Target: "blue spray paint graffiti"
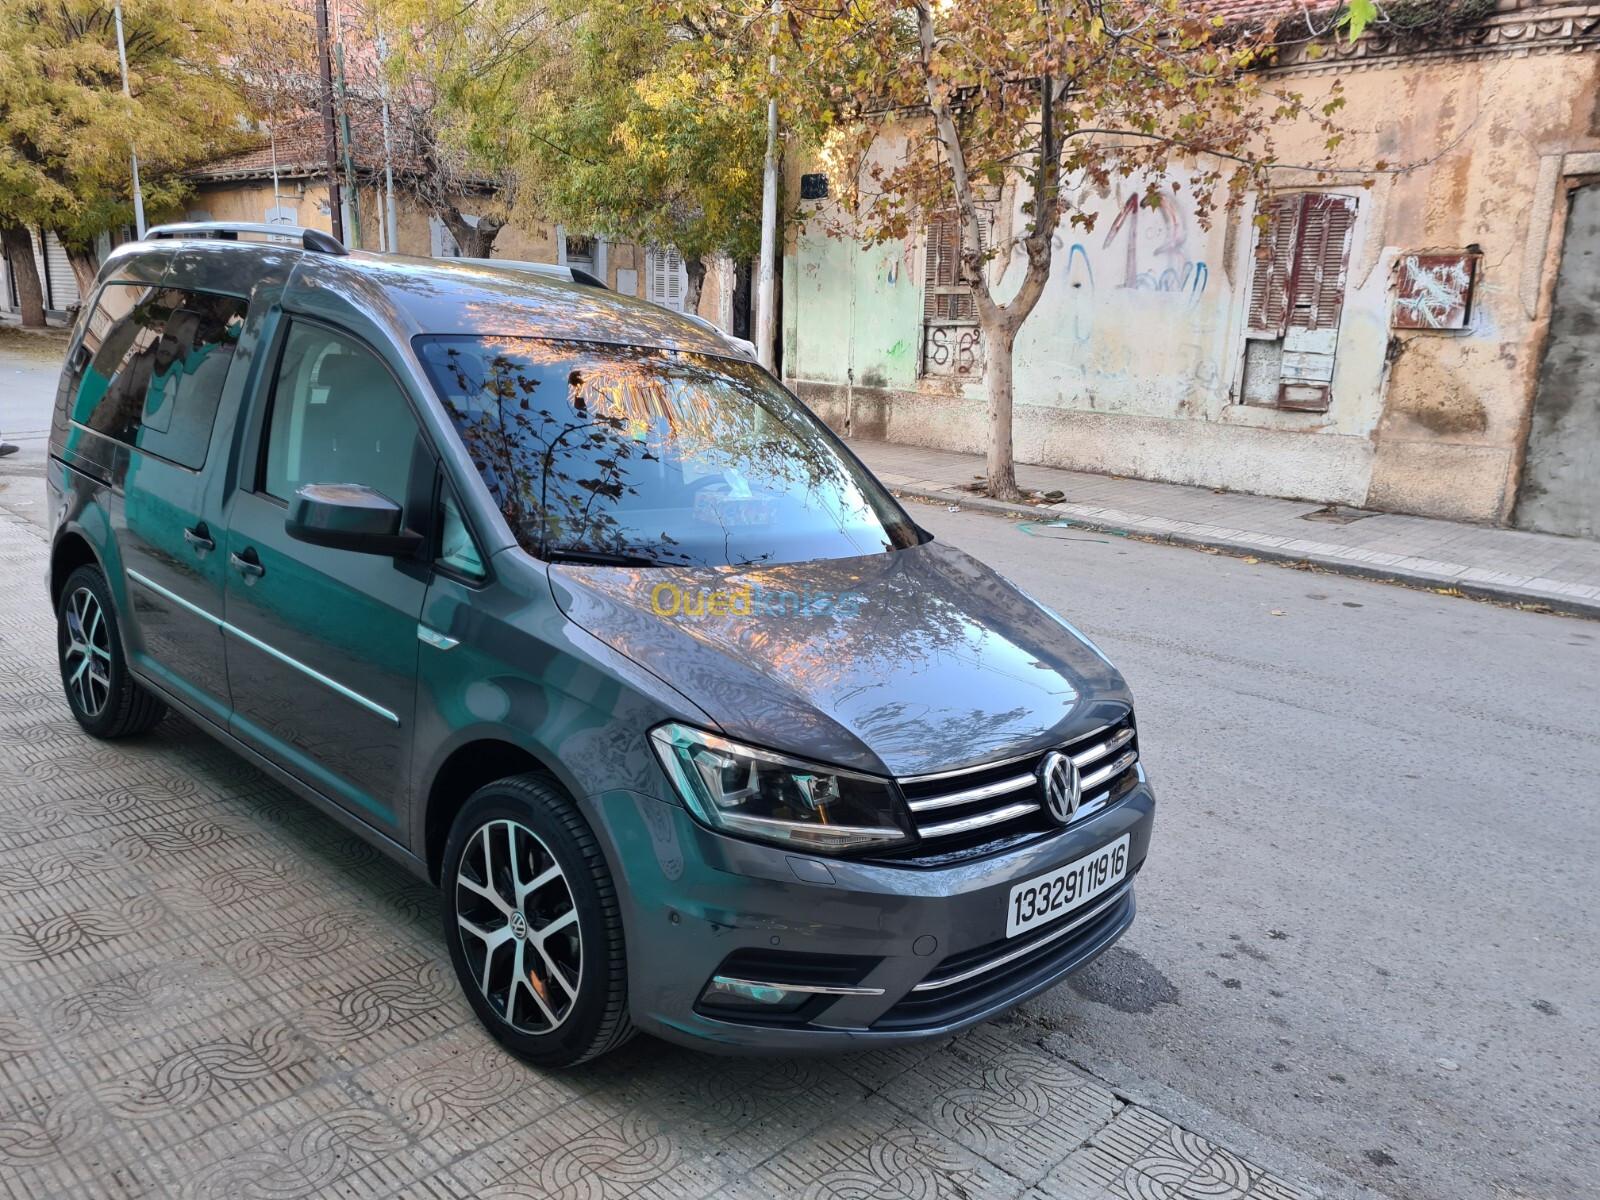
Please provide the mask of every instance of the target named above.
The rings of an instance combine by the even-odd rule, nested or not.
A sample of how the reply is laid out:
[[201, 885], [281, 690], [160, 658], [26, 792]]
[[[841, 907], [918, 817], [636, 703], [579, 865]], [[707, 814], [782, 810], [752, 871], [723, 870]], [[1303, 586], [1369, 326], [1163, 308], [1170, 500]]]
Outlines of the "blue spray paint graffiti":
[[1074, 243], [1067, 249], [1066, 280], [1069, 290], [1069, 300], [1072, 316], [1072, 331], [1074, 339], [1080, 345], [1087, 343], [1092, 336], [1094, 315], [1093, 309], [1094, 283], [1093, 269], [1088, 257], [1087, 249], [1080, 243]]

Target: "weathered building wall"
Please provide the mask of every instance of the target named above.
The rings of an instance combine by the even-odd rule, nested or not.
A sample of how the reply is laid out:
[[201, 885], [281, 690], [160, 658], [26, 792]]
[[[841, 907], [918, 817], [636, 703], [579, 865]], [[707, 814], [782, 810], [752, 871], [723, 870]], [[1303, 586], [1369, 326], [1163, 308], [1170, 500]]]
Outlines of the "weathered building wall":
[[[1335, 339], [1329, 411], [1305, 412], [1264, 405], [1256, 377], [1246, 378], [1246, 315], [1256, 236], [1252, 207], [1202, 228], [1182, 190], [1155, 209], [1126, 208], [1132, 189], [1090, 198], [1095, 229], [1057, 234], [1051, 280], [1016, 345], [1016, 446], [1020, 461], [1467, 519], [1502, 520], [1510, 513], [1544, 330], [1544, 282], [1553, 271], [1560, 206], [1549, 196], [1600, 148], [1600, 53], [1534, 53], [1380, 59], [1278, 73], [1275, 80], [1317, 102], [1341, 78], [1348, 104], [1336, 120], [1348, 132], [1339, 159], [1353, 165], [1387, 163], [1366, 188], [1354, 172], [1317, 183], [1310, 172], [1279, 171], [1275, 187], [1347, 195], [1355, 204], [1343, 308]], [[868, 250], [820, 234], [814, 221], [793, 239], [785, 276], [785, 375], [830, 422], [858, 434], [949, 449], [977, 450], [984, 440], [980, 382], [922, 373], [924, 239]], [[1392, 329], [1398, 277], [1406, 256], [1428, 250], [1478, 254], [1478, 276], [1466, 329]], [[1321, 137], [1309, 126], [1279, 132], [1278, 154], [1285, 163], [1319, 161]], [[1021, 279], [1020, 262], [995, 268], [1002, 296]]]

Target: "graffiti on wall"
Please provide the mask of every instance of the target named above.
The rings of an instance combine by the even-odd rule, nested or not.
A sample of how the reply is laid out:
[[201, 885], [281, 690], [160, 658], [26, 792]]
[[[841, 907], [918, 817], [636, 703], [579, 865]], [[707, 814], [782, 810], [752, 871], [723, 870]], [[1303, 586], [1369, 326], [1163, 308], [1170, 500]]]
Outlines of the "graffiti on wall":
[[983, 373], [983, 342], [981, 328], [975, 324], [929, 323], [926, 328], [923, 367], [925, 374], [951, 375], [962, 377], [977, 377]]
[[1456, 330], [1467, 328], [1479, 255], [1468, 252], [1437, 254], [1411, 254], [1402, 259], [1399, 268], [1396, 299], [1392, 321], [1392, 327], [1406, 329]]
[[[1191, 259], [1186, 252], [1187, 222], [1173, 197], [1161, 193], [1154, 208], [1141, 203], [1142, 195], [1136, 191], [1127, 197], [1105, 237], [1102, 248], [1109, 249], [1119, 238], [1123, 239], [1124, 263], [1122, 287], [1199, 296], [1205, 289], [1210, 278], [1206, 262]], [[1140, 254], [1140, 223], [1145, 225], [1147, 240], [1153, 236], [1156, 243], [1143, 261]]]

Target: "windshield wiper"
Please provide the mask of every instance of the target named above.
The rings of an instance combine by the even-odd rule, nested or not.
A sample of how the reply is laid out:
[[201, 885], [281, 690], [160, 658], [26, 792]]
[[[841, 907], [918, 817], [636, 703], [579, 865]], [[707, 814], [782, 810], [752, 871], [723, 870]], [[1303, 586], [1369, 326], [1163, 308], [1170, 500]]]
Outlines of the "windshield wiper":
[[542, 552], [541, 557], [546, 562], [566, 562], [597, 565], [648, 567], [660, 565], [658, 560], [646, 555], [586, 549], [577, 547], [549, 547]]

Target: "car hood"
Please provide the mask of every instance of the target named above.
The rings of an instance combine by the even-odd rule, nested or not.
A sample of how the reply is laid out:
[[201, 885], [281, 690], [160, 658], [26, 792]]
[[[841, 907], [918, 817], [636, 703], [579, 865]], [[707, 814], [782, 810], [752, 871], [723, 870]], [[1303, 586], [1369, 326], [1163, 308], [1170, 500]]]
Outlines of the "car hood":
[[1045, 748], [1120, 716], [1130, 701], [1116, 669], [1076, 631], [975, 558], [937, 541], [879, 555], [751, 568], [632, 568], [559, 564], [548, 571], [557, 604], [574, 623], [666, 681], [715, 720], [725, 735], [833, 764], [901, 776], [946, 770]]

